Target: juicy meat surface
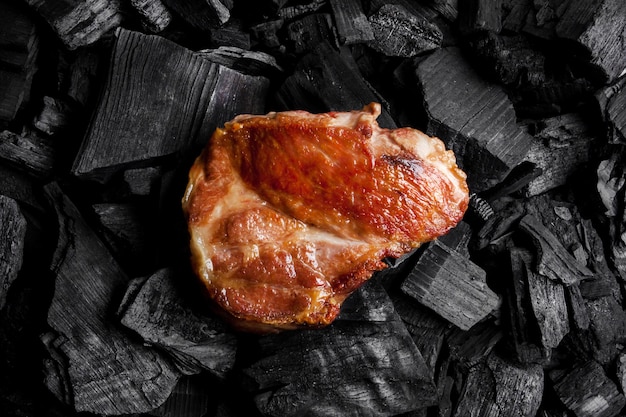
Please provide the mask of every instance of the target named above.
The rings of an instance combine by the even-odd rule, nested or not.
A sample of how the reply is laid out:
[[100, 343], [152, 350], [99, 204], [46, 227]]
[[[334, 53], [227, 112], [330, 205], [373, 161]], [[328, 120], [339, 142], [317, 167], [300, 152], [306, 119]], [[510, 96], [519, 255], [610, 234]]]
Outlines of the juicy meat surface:
[[313, 114], [302, 111], [273, 112], [263, 116], [241, 115], [216, 130], [208, 144], [190, 169], [188, 185], [183, 200], [191, 241], [192, 266], [219, 311], [239, 329], [261, 332], [309, 326], [328, 325], [338, 315], [342, 301], [376, 272], [385, 267], [384, 258], [401, 256], [421, 244], [444, 234], [461, 220], [468, 205], [468, 191], [465, 174], [456, 166], [454, 155], [438, 140], [412, 128], [382, 129], [377, 125], [380, 104], [372, 103], [360, 111]]

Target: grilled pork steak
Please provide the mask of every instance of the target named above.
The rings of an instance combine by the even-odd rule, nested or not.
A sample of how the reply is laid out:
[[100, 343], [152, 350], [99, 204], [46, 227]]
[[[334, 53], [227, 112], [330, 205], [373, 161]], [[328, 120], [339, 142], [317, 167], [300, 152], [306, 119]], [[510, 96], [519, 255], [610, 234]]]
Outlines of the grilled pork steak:
[[240, 115], [215, 132], [207, 146], [191, 167], [183, 204], [189, 227], [193, 268], [220, 312], [239, 329], [262, 332], [330, 324], [338, 314], [341, 303], [376, 271], [386, 267], [383, 258], [399, 256], [445, 233], [460, 221], [468, 205], [468, 190], [463, 172], [456, 166], [454, 156], [441, 141], [412, 128], [381, 129], [376, 122], [381, 106], [373, 102], [360, 111], [313, 114], [302, 111], [273, 112], [264, 116]]

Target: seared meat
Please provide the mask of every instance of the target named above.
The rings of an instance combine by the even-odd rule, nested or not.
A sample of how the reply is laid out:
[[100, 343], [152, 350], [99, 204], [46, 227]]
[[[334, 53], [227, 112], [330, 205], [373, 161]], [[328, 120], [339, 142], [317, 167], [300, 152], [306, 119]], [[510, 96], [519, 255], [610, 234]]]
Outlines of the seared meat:
[[303, 111], [273, 112], [264, 116], [240, 115], [215, 132], [207, 146], [191, 168], [183, 205], [188, 220], [193, 267], [219, 311], [240, 329], [260, 332], [309, 326], [327, 325], [333, 321], [346, 297], [385, 265], [384, 257], [398, 257], [418, 246], [445, 233], [460, 221], [468, 205], [468, 190], [463, 172], [456, 166], [454, 156], [441, 141], [412, 128], [381, 129], [376, 122], [381, 106], [373, 102], [361, 111], [312, 114]]

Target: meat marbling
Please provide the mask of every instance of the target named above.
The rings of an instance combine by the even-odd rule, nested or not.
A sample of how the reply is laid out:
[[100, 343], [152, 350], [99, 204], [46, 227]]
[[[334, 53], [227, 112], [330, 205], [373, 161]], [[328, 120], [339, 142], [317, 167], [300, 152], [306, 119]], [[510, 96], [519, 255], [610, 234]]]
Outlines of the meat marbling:
[[384, 129], [377, 126], [380, 104], [371, 103], [360, 111], [313, 114], [302, 111], [273, 112], [263, 116], [240, 115], [217, 130], [191, 168], [183, 205], [189, 228], [192, 265], [218, 310], [238, 329], [259, 332], [327, 325], [338, 315], [342, 302], [376, 271], [385, 267], [384, 257], [397, 257], [445, 233], [460, 221], [468, 205], [468, 190], [464, 174], [456, 165], [454, 156], [441, 141], [412, 128]]

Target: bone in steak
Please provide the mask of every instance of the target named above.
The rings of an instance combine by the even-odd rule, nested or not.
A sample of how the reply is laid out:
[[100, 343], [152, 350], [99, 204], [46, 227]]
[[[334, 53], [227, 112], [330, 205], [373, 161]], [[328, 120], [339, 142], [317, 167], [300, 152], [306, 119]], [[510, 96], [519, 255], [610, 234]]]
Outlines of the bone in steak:
[[360, 111], [313, 114], [302, 111], [273, 112], [264, 116], [240, 115], [215, 132], [207, 146], [191, 167], [183, 204], [189, 227], [193, 268], [221, 313], [239, 329], [260, 332], [330, 324], [338, 314], [341, 303], [376, 271], [385, 267], [384, 258], [401, 256], [421, 244], [445, 233], [460, 221], [468, 205], [468, 191], [465, 175], [456, 165], [454, 156], [441, 141], [412, 128], [383, 129], [375, 122], [381, 110], [379, 103], [371, 103]]

